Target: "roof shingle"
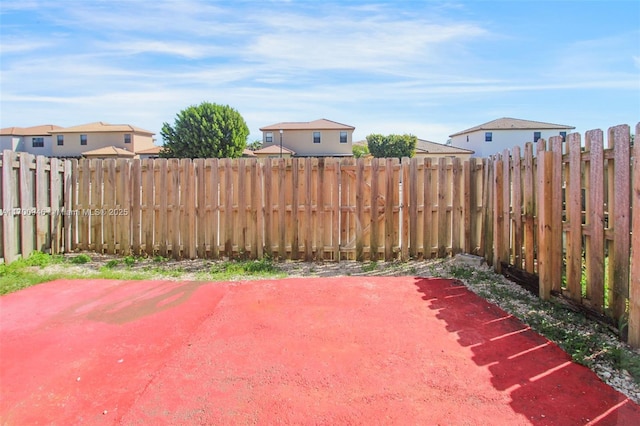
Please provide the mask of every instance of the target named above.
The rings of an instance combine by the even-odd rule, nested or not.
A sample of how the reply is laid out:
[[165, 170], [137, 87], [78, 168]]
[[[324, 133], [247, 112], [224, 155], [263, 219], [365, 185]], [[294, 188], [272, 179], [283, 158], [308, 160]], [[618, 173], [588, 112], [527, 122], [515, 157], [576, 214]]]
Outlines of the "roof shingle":
[[0, 129], [0, 135], [5, 136], [48, 136], [52, 132], [63, 128], [57, 125], [45, 124], [46, 125], [41, 125], [23, 128], [21, 127], [11, 127]]
[[452, 137], [481, 130], [523, 130], [552, 129], [576, 129], [572, 126], [526, 120], [503, 117], [450, 135]]
[[354, 130], [355, 127], [329, 120], [325, 119], [319, 119], [308, 122], [286, 122], [278, 123], [260, 128], [260, 131], [266, 131], [271, 130], [275, 131], [282, 130]]
[[107, 147], [99, 148], [94, 150], [86, 151], [81, 154], [84, 156], [90, 156], [92, 157], [97, 156], [102, 157], [100, 156], [111, 157], [133, 157], [136, 155], [132, 152], [113, 146], [109, 146]]
[[55, 131], [55, 133], [83, 133], [112, 132], [125, 132], [140, 133], [152, 135], [154, 134], [153, 132], [127, 124], [112, 124], [101, 122], [94, 122], [81, 125], [64, 128]]

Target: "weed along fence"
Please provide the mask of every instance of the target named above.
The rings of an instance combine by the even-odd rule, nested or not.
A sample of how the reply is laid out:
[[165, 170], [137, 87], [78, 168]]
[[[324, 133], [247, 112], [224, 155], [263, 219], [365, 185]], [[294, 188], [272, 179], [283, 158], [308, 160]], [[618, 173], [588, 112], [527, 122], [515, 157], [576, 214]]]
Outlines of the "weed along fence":
[[486, 159], [473, 159], [463, 162], [457, 159], [342, 159], [324, 158], [252, 159], [58, 160], [4, 151], [1, 162], [2, 216], [0, 255], [7, 262], [36, 250], [57, 253], [83, 251], [129, 255], [160, 255], [173, 258], [272, 257], [282, 259], [327, 260], [381, 260], [444, 257], [463, 252], [481, 255], [497, 270], [515, 268], [539, 277], [540, 296], [547, 299], [554, 291], [613, 319], [628, 334], [630, 343], [640, 347], [640, 213], [640, 144], [631, 144], [629, 125], [611, 127], [606, 135], [598, 130], [568, 135], [565, 142], [559, 136], [524, 145]]

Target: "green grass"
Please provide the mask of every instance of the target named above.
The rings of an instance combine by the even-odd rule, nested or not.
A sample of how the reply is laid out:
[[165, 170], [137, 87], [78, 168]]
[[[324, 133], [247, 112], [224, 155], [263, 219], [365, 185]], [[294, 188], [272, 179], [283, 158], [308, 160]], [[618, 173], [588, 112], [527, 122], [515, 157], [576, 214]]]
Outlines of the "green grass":
[[361, 267], [362, 272], [366, 273], [375, 271], [378, 267], [378, 265], [376, 261], [372, 261], [368, 263], [364, 263]]
[[85, 254], [81, 254], [77, 256], [70, 259], [70, 263], [75, 264], [85, 264], [92, 261], [91, 257]]
[[270, 259], [263, 259], [259, 260], [248, 260], [228, 261], [214, 264], [207, 273], [200, 274], [198, 278], [207, 279], [211, 279], [221, 281], [232, 280], [248, 276], [254, 278], [281, 278], [286, 276], [285, 272], [280, 271]]
[[[137, 280], [167, 278], [178, 278], [185, 273], [183, 268], [168, 264], [168, 259], [157, 256], [153, 260], [153, 265], [140, 268], [131, 268], [142, 259], [130, 256], [119, 259], [112, 259], [97, 270], [86, 273], [74, 273], [63, 269], [59, 272], [47, 273], [43, 268], [53, 264], [62, 264], [79, 265], [88, 263], [92, 260], [90, 256], [82, 254], [73, 257], [53, 256], [39, 252], [34, 252], [27, 258], [17, 260], [9, 264], [0, 264], [0, 295], [11, 293], [38, 284], [63, 278], [70, 279], [94, 278], [128, 280]], [[204, 280], [224, 281], [242, 279], [247, 277], [254, 278], [282, 278], [287, 275], [278, 269], [270, 259], [256, 260], [231, 261], [214, 264], [208, 272], [198, 274], [198, 278]]]
[[62, 262], [62, 257], [56, 256], [52, 256], [39, 252], [34, 252], [27, 258], [19, 259], [9, 264], [0, 264], [0, 294], [6, 294], [12, 292], [34, 285], [59, 278], [58, 274], [54, 274], [45, 276], [36, 274], [35, 270], [40, 269], [52, 264]]

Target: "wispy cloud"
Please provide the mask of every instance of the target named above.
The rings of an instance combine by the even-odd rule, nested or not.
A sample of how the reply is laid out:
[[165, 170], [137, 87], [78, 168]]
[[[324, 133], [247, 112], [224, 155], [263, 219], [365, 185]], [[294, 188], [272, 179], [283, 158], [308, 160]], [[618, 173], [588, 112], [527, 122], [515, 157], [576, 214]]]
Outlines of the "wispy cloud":
[[146, 40], [141, 40], [127, 40], [112, 42], [97, 42], [96, 47], [104, 51], [110, 52], [114, 54], [130, 55], [147, 54], [147, 53], [172, 55], [182, 57], [189, 59], [196, 59], [214, 56], [224, 50], [218, 49], [214, 46], [194, 43], [181, 42], [179, 43], [166, 41]]
[[50, 41], [40, 40], [26, 40], [23, 38], [3, 37], [0, 46], [0, 55], [13, 54], [18, 53], [25, 54], [50, 47], [54, 44]]
[[[503, 14], [490, 2], [442, 1], [416, 2], [305, 2], [269, 1], [213, 2], [204, 0], [50, 1], [2, 0], [3, 33], [0, 48], [1, 127], [49, 122], [67, 126], [97, 120], [128, 122], [158, 132], [163, 121], [170, 121], [180, 109], [205, 100], [231, 104], [244, 115], [255, 137], [259, 127], [279, 121], [310, 120], [322, 117], [355, 124], [358, 132], [410, 132], [427, 139], [443, 142], [450, 133], [477, 124], [491, 114], [530, 113], [533, 119], [573, 123], [585, 114], [549, 105], [561, 98], [612, 92], [631, 115], [638, 114], [640, 54], [637, 43], [640, 32], [632, 27], [575, 24], [573, 33], [565, 39], [535, 31], [535, 20], [546, 15], [540, 7], [540, 16]], [[544, 116], [559, 111], [560, 117]]]

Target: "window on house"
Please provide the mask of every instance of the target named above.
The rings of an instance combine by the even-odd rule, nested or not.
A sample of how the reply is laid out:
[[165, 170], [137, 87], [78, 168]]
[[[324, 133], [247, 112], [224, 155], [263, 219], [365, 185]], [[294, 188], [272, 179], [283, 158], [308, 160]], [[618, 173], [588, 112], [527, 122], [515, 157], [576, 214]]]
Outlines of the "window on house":
[[64, 136], [62, 135], [57, 135], [57, 145], [59, 146], [63, 146], [64, 144]]
[[485, 132], [485, 142], [491, 142], [492, 140], [492, 132]]
[[541, 132], [537, 131], [535, 132], [534, 133], [533, 142], [537, 142], [541, 137]]
[[317, 131], [315, 132], [313, 132], [313, 143], [321, 143], [321, 132]]
[[80, 144], [83, 145], [87, 145], [87, 135], [85, 134], [81, 134], [80, 137]]
[[467, 135], [466, 138], [466, 142], [469, 142], [469, 135]]
[[340, 143], [347, 143], [347, 132], [345, 131], [341, 131], [340, 134]]
[[267, 132], [265, 136], [265, 143], [272, 143], [273, 141], [273, 133], [271, 132]]
[[566, 137], [567, 133], [566, 131], [563, 131], [559, 132], [559, 133], [562, 138], [563, 143], [564, 142], [566, 141]]
[[32, 147], [36, 148], [40, 148], [44, 147], [44, 138], [42, 137], [33, 137], [32, 140]]
[[131, 134], [124, 134], [124, 143], [126, 144], [130, 144], [131, 142]]

